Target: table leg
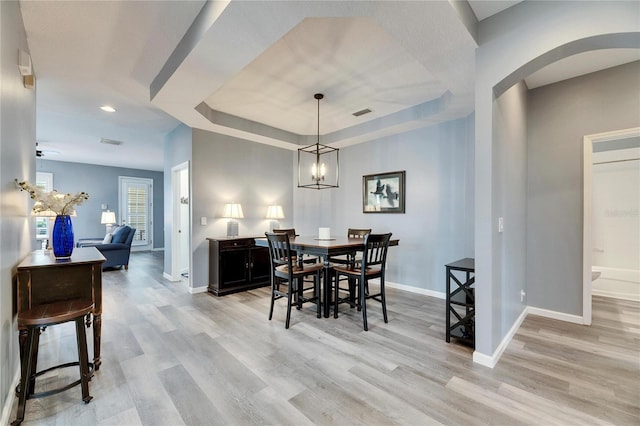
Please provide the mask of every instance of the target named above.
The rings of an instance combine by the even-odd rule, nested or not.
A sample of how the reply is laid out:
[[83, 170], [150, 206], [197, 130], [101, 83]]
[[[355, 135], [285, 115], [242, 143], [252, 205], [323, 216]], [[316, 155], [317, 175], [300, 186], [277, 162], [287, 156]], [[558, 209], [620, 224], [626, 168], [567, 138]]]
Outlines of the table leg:
[[330, 309], [332, 297], [331, 293], [332, 281], [332, 271], [330, 265], [328, 256], [325, 256], [324, 261], [324, 273], [323, 304], [324, 317], [328, 318], [330, 314]]

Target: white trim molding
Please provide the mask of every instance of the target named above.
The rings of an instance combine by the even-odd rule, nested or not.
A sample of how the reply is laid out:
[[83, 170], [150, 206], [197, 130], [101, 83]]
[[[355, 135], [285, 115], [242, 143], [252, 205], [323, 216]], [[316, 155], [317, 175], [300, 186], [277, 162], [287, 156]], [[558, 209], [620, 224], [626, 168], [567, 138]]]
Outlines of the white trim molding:
[[[0, 419], [0, 425], [10, 425], [10, 417], [12, 413], [12, 408], [16, 399], [16, 393], [12, 391], [7, 395], [4, 405], [2, 409], [2, 415]], [[15, 371], [13, 379], [10, 386], [10, 389], [14, 389], [18, 386], [20, 382], [21, 376], [20, 365]]]
[[[440, 299], [445, 299], [445, 293], [427, 289], [410, 286], [396, 283], [387, 281], [385, 281], [385, 286], [390, 288], [394, 288], [413, 293], [420, 294]], [[371, 280], [372, 283], [379, 283], [379, 280]]]
[[175, 278], [170, 274], [166, 273], [168, 272], [163, 272], [163, 277], [168, 280], [172, 282], [178, 282], [182, 280], [179, 278]]
[[527, 310], [529, 314], [543, 317], [582, 325], [590, 325], [590, 320], [588, 324], [586, 323], [584, 317], [576, 315], [568, 314], [560, 312], [548, 310], [540, 308], [528, 306]]
[[199, 287], [189, 287], [188, 290], [190, 294], [195, 294], [207, 292], [208, 287], [206, 286], [203, 286]]
[[505, 336], [492, 355], [483, 354], [477, 351], [473, 351], [473, 362], [493, 369], [497, 364], [500, 358], [515, 335], [528, 314], [528, 307], [526, 307], [522, 312], [509, 331]]

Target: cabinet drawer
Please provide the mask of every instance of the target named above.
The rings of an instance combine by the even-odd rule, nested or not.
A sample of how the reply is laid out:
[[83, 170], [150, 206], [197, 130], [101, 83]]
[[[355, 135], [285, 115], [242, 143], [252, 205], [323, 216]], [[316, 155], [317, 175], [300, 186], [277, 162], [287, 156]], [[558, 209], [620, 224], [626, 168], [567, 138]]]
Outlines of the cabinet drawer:
[[221, 241], [219, 243], [220, 250], [249, 247], [253, 246], [254, 240], [252, 239], [239, 239], [235, 240]]

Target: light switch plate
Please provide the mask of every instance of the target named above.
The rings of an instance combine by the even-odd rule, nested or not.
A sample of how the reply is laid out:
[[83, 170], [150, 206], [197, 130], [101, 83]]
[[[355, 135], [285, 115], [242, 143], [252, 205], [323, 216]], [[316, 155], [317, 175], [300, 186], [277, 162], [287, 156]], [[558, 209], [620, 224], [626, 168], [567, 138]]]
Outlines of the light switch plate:
[[498, 220], [498, 232], [501, 233], [503, 232], [504, 228], [504, 222], [503, 217], [499, 217]]
[[201, 218], [200, 222], [202, 226], [207, 225], [207, 218], [205, 217], [201, 217]]

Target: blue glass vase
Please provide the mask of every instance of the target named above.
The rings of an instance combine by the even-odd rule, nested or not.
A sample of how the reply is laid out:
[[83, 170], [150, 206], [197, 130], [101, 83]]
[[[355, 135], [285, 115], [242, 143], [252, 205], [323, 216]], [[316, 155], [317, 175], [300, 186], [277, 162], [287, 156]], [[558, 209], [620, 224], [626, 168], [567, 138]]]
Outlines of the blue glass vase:
[[70, 215], [56, 215], [52, 233], [52, 244], [54, 256], [60, 259], [70, 258], [73, 250], [74, 241], [74, 237], [71, 219]]

